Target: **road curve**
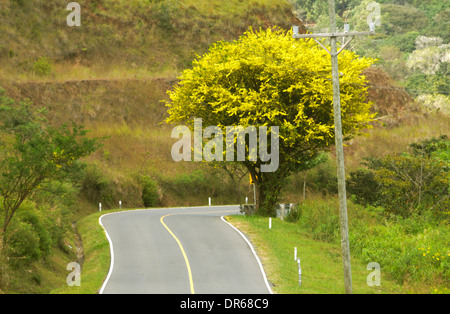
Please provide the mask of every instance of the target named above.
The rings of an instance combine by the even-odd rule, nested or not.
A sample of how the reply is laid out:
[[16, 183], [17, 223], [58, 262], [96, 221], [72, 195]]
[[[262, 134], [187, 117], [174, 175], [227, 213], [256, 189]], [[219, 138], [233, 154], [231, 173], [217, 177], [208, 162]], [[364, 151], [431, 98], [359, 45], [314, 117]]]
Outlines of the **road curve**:
[[224, 220], [221, 216], [239, 213], [239, 206], [208, 206], [203, 207], [169, 208], [126, 211], [107, 214], [100, 217], [99, 222], [103, 227], [110, 243], [111, 255], [111, 263], [108, 275], [99, 293], [134, 294], [260, 294], [272, 293], [259, 260], [250, 244], [243, 234]]

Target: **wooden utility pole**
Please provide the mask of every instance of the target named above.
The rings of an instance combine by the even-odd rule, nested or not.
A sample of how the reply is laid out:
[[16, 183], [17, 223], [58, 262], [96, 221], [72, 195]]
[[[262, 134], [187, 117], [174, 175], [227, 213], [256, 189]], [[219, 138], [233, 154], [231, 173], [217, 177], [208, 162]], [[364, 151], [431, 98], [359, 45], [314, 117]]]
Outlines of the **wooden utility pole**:
[[[345, 181], [345, 171], [343, 145], [342, 124], [341, 119], [340, 94], [338, 60], [338, 56], [352, 40], [356, 36], [361, 36], [374, 35], [374, 23], [370, 23], [370, 32], [348, 32], [348, 25], [343, 33], [337, 33], [336, 26], [335, 0], [329, 0], [330, 29], [330, 33], [312, 34], [298, 34], [298, 27], [294, 26], [294, 31], [293, 38], [312, 38], [331, 55], [332, 69], [333, 100], [335, 132], [335, 140], [337, 159], [337, 171], [338, 183], [341, 243], [343, 260], [345, 291], [348, 295], [352, 293], [352, 285], [351, 268], [350, 253], [348, 231], [347, 203]], [[351, 39], [344, 44], [338, 52], [337, 47], [337, 37], [351, 37]], [[325, 38], [330, 38], [331, 42], [331, 46], [329, 51], [316, 37]]]

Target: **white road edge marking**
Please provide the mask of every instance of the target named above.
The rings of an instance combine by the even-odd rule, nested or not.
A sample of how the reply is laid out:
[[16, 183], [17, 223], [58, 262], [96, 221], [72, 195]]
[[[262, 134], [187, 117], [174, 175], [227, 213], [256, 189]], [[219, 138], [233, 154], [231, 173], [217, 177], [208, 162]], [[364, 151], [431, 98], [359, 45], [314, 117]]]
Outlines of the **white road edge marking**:
[[260, 260], [257, 254], [252, 245], [244, 234], [238, 229], [230, 223], [225, 220], [223, 215], [222, 217], [221, 215], [221, 220], [226, 223], [239, 233], [241, 236], [246, 242], [250, 248], [253, 254], [259, 265], [261, 273], [262, 273], [266, 286], [266, 287], [271, 295], [273, 292], [271, 288], [266, 275], [264, 269]]
[[100, 290], [99, 289], [99, 294], [103, 294], [103, 292], [108, 282], [113, 270], [114, 264], [114, 255], [113, 244], [111, 239], [106, 229], [102, 223], [101, 219], [105, 216], [110, 214], [104, 214], [106, 215], [102, 215], [99, 219], [99, 223], [102, 227], [103, 228], [106, 235], [108, 241], [110, 245], [110, 266], [108, 274]]

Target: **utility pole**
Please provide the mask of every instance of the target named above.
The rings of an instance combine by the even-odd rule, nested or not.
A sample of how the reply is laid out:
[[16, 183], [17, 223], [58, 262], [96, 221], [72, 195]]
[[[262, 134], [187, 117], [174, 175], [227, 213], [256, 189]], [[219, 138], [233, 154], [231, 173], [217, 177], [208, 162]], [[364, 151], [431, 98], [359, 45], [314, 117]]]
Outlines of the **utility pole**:
[[[312, 38], [331, 55], [332, 69], [333, 101], [335, 132], [335, 140], [337, 159], [337, 171], [338, 183], [341, 242], [343, 261], [345, 288], [345, 293], [352, 294], [352, 284], [351, 269], [350, 254], [348, 230], [347, 203], [345, 181], [345, 171], [343, 145], [342, 124], [341, 119], [340, 94], [338, 60], [338, 56], [353, 39], [356, 36], [375, 35], [375, 23], [370, 23], [370, 32], [350, 32], [347, 24], [343, 33], [337, 33], [336, 26], [335, 0], [328, 0], [330, 20], [330, 33], [310, 34], [298, 34], [298, 27], [294, 26], [293, 38]], [[337, 37], [352, 37], [337, 51]], [[331, 42], [331, 46], [329, 51], [316, 37], [325, 38], [330, 38]]]

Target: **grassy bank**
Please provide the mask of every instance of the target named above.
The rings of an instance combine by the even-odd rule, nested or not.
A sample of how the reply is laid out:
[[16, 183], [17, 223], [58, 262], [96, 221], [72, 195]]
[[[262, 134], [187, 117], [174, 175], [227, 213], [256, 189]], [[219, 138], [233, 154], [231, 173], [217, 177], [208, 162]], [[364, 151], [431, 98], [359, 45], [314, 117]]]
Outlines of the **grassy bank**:
[[[261, 259], [268, 279], [273, 285], [273, 293], [288, 294], [334, 294], [345, 293], [344, 286], [340, 244], [326, 242], [313, 239], [307, 231], [297, 224], [283, 221], [279, 219], [272, 219], [272, 230], [268, 228], [268, 218], [239, 216], [229, 216], [227, 220], [245, 233], [250, 239]], [[367, 277], [371, 272], [366, 269], [366, 265], [352, 256], [352, 269], [353, 293], [371, 294], [390, 293], [404, 293], [400, 286], [387, 278], [381, 273], [381, 286], [367, 286]], [[298, 256], [301, 260], [302, 276], [302, 285], [298, 286], [298, 271], [297, 264], [294, 260], [294, 247], [298, 248]]]
[[[386, 214], [382, 208], [375, 208], [358, 205], [349, 200], [348, 207], [350, 247], [352, 259], [353, 293], [449, 293], [450, 259], [448, 236], [450, 229], [446, 220], [438, 220], [427, 212], [406, 218]], [[274, 291], [278, 293], [344, 293], [343, 273], [340, 242], [338, 203], [336, 197], [317, 197], [302, 202], [293, 215], [286, 218], [291, 222], [274, 219], [272, 225], [272, 230], [268, 229], [268, 218], [233, 216], [229, 217], [230, 222], [247, 234], [254, 244], [263, 261], [269, 280], [274, 283]], [[381, 287], [369, 287], [366, 283], [367, 277], [371, 271], [365, 269], [370, 262], [377, 262], [381, 268]], [[298, 288], [297, 268], [294, 259], [294, 247], [298, 247], [298, 257], [302, 260], [303, 286]]]
[[99, 212], [85, 217], [77, 223], [77, 228], [83, 243], [83, 247], [84, 261], [81, 270], [81, 286], [72, 286], [64, 285], [50, 292], [53, 294], [93, 294], [98, 293], [108, 272], [110, 264], [110, 252], [109, 243], [106, 237], [103, 229], [99, 223], [99, 218], [106, 213], [104, 212]]

